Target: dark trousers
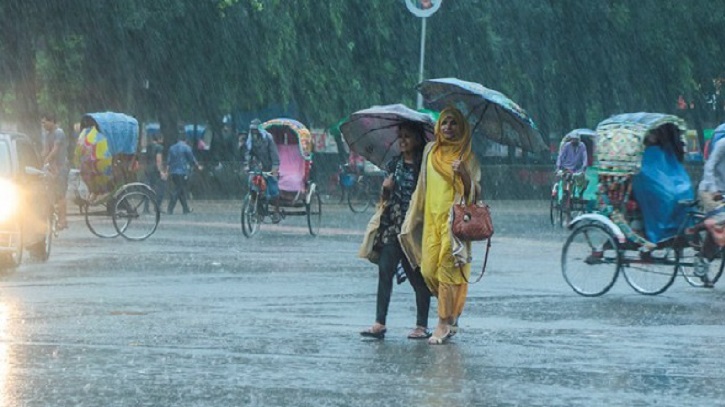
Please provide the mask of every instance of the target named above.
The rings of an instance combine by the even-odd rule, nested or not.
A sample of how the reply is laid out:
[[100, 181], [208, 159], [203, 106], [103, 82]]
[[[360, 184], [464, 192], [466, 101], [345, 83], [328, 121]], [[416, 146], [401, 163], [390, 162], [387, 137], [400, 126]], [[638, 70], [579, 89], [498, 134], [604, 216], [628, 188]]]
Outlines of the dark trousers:
[[[161, 179], [160, 173], [151, 173], [147, 175], [147, 182], [149, 186], [153, 189], [156, 195], [156, 203], [161, 211], [161, 206], [165, 192], [165, 181]], [[144, 211], [148, 213], [149, 207], [149, 203], [145, 201], [144, 206]]]
[[187, 189], [188, 177], [184, 175], [178, 174], [171, 174], [171, 178], [173, 186], [173, 190], [170, 196], [167, 213], [172, 214], [178, 200], [180, 201], [184, 213], [190, 212], [187, 201]]
[[378, 264], [379, 272], [377, 299], [376, 322], [385, 325], [393, 286], [393, 281], [398, 263], [402, 262], [403, 267], [409, 281], [415, 292], [417, 313], [416, 322], [417, 326], [427, 327], [431, 297], [430, 293], [419, 270], [413, 270], [398, 243], [384, 245], [381, 250]]

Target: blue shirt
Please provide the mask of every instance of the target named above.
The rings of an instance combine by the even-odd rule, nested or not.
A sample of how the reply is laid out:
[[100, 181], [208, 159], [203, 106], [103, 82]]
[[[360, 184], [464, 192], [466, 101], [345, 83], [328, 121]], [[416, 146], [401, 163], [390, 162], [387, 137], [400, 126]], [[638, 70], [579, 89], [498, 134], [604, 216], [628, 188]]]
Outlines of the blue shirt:
[[565, 169], [570, 170], [573, 172], [580, 172], [586, 167], [588, 158], [586, 147], [581, 141], [575, 148], [571, 142], [567, 142], [563, 147], [557, 159], [557, 169]]
[[191, 165], [197, 165], [197, 162], [192, 152], [191, 147], [182, 141], [178, 141], [177, 143], [170, 147], [168, 157], [169, 174], [182, 175], [188, 175]]

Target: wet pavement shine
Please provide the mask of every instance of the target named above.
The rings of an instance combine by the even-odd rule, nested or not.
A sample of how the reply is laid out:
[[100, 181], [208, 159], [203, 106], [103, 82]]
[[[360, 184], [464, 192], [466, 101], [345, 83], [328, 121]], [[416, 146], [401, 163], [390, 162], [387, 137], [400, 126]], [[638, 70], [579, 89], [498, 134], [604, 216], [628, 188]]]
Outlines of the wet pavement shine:
[[[200, 201], [191, 215], [163, 215], [157, 234], [140, 243], [92, 236], [79, 216], [71, 217], [70, 228], [60, 235], [46, 264], [27, 259], [18, 269], [0, 273], [0, 407], [29, 406], [725, 406], [725, 282], [712, 289], [691, 288], [680, 277], [666, 293], [654, 297], [635, 294], [621, 278], [610, 292], [599, 298], [580, 297], [565, 284], [560, 271], [560, 253], [567, 231], [550, 226], [546, 201], [491, 201], [496, 229], [488, 269], [481, 282], [471, 286], [459, 334], [442, 347], [405, 339], [415, 320], [413, 291], [407, 283], [394, 287], [385, 340], [362, 341], [358, 332], [374, 322], [377, 268], [355, 255], [370, 213], [354, 214], [346, 206], [325, 203], [320, 237], [310, 237], [303, 218], [288, 218], [278, 225], [265, 225], [251, 240], [242, 235], [239, 224], [239, 201]], [[480, 269], [484, 244], [477, 243], [473, 271]], [[430, 324], [435, 324], [436, 304], [433, 300]]]

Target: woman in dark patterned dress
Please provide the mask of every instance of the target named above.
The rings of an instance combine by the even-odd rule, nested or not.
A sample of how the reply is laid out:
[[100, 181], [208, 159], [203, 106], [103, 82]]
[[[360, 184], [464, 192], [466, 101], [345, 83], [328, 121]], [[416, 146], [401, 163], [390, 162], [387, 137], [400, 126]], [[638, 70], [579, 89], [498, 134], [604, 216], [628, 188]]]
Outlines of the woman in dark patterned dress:
[[377, 263], [379, 271], [377, 297], [376, 320], [372, 327], [359, 333], [364, 337], [383, 339], [387, 330], [386, 321], [393, 285], [393, 280], [398, 266], [401, 262], [407, 278], [415, 291], [417, 314], [416, 326], [408, 336], [409, 339], [424, 339], [430, 336], [427, 326], [431, 295], [418, 269], [413, 270], [403, 253], [397, 237], [409, 206], [409, 202], [417, 183], [425, 140], [425, 133], [422, 126], [413, 122], [405, 122], [398, 126], [401, 154], [392, 159], [386, 166], [386, 177], [383, 183], [381, 204], [369, 223], [365, 241], [359, 255]]

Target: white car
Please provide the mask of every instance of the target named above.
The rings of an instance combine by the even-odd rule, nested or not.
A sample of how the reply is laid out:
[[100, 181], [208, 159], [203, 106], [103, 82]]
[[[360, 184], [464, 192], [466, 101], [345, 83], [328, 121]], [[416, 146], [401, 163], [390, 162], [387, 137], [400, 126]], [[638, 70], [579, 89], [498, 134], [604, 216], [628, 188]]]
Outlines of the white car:
[[31, 141], [27, 136], [16, 133], [0, 133], [0, 269], [17, 267], [22, 261], [23, 253], [26, 248], [32, 257], [45, 262], [50, 254], [55, 224], [52, 192], [49, 176], [41, 169], [42, 163]]

